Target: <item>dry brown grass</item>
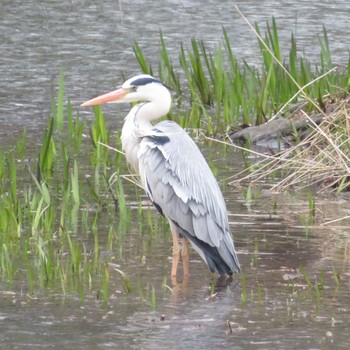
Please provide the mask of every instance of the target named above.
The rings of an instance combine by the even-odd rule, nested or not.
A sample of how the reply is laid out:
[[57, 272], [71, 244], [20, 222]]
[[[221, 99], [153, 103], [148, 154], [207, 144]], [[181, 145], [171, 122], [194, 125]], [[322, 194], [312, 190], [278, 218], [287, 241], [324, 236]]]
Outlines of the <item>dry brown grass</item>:
[[261, 155], [263, 159], [242, 172], [233, 176], [230, 180], [230, 184], [235, 184], [245, 181], [249, 181], [253, 183], [260, 179], [270, 177], [274, 174], [280, 174], [282, 179], [270, 189], [274, 191], [282, 191], [292, 187], [302, 188], [317, 185], [320, 190], [330, 189], [334, 191], [342, 191], [350, 189], [350, 96], [337, 102], [331, 113], [325, 115], [320, 125], [316, 125], [308, 114], [302, 111], [303, 116], [308, 118], [312, 131], [304, 140], [290, 148], [273, 155]]

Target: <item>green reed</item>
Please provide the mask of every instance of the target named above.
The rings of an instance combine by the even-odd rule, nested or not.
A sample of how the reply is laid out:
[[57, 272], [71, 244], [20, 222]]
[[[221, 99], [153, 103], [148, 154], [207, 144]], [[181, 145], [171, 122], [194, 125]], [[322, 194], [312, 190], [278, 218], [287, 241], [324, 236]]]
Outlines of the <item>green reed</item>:
[[[181, 95], [182, 91], [181, 90], [181, 86], [179, 74], [175, 71], [173, 64], [167, 50], [165, 41], [163, 37], [162, 33], [160, 33], [160, 51], [161, 59], [159, 65], [159, 76], [162, 81], [167, 81], [170, 87], [175, 90], [178, 95]], [[137, 50], [141, 51], [139, 46]]]
[[[60, 75], [59, 92], [46, 128], [43, 133], [41, 145], [29, 155], [26, 131], [15, 146], [0, 151], [0, 278], [3, 283], [14, 284], [21, 280], [21, 287], [34, 294], [38, 289], [60, 289], [63, 295], [70, 293], [76, 293], [82, 298], [92, 289], [104, 291], [104, 301], [108, 302], [108, 282], [106, 267], [106, 259], [102, 260], [100, 249], [111, 252], [110, 256], [113, 257], [112, 247], [120, 248], [124, 243], [125, 229], [130, 221], [130, 214], [125, 199], [123, 184], [120, 179], [111, 185], [108, 180], [113, 172], [127, 172], [122, 162], [102, 144], [110, 142], [109, 135], [101, 110], [95, 111], [95, 120], [90, 130], [91, 142], [84, 141], [84, 135], [88, 134], [85, 123], [78, 116], [73, 116], [70, 100], [65, 103], [63, 93], [63, 74]], [[104, 212], [103, 219], [109, 222], [109, 238], [101, 242], [101, 212]], [[99, 189], [97, 196], [91, 196], [90, 185], [91, 173], [99, 172], [99, 176], [93, 177], [93, 187]], [[85, 239], [94, 241], [93, 254], [87, 249]], [[116, 207], [112, 205], [114, 194], [117, 199], [119, 214], [116, 221]]]
[[[163, 37], [160, 33], [161, 54], [159, 58], [159, 70], [158, 75], [165, 83], [174, 88], [178, 95], [176, 101], [179, 108], [169, 116], [179, 121], [182, 126], [189, 127], [202, 127], [210, 133], [226, 130], [229, 125], [248, 124], [259, 124], [264, 123], [283, 108], [300, 100], [305, 100], [308, 104], [309, 109], [314, 109], [316, 104], [320, 109], [324, 107], [326, 100], [330, 94], [343, 94], [350, 89], [350, 59], [346, 69], [335, 71], [330, 52], [327, 33], [325, 29], [320, 40], [320, 65], [312, 66], [308, 60], [298, 54], [298, 48], [294, 34], [291, 34], [289, 54], [286, 58], [282, 56], [277, 23], [273, 17], [271, 23], [267, 23], [265, 33], [261, 33], [259, 26], [255, 25], [254, 30], [256, 34], [261, 61], [261, 67], [257, 68], [244, 61], [239, 62], [236, 57], [227, 32], [223, 29], [223, 40], [212, 52], [208, 50], [205, 43], [200, 40], [192, 39], [190, 47], [186, 47], [182, 44], [179, 50], [179, 64], [175, 65], [169, 57]], [[134, 47], [136, 58], [143, 72], [150, 74], [154, 73], [142, 51], [140, 45], [136, 43]], [[191, 102], [186, 104], [184, 95], [189, 92]], [[179, 80], [181, 70], [185, 77], [185, 81]]]
[[153, 75], [153, 72], [151, 67], [148, 61], [144, 55], [140, 46], [136, 41], [133, 47], [133, 48], [133, 49], [135, 56], [138, 62], [143, 73]]
[[56, 155], [56, 149], [53, 134], [55, 126], [55, 119], [51, 117], [49, 120], [48, 126], [44, 133], [42, 146], [39, 155], [37, 170], [37, 175], [38, 179], [44, 179], [48, 176], [50, 176], [53, 167], [53, 163]]
[[63, 126], [64, 114], [64, 74], [62, 70], [60, 75], [59, 82], [58, 95], [57, 99], [56, 116], [57, 129], [61, 130]]

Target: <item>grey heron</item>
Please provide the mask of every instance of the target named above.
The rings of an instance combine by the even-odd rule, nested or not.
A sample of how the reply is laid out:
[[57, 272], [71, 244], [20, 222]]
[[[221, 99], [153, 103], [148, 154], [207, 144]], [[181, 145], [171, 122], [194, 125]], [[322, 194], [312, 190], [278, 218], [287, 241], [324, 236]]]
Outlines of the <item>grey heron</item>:
[[189, 276], [189, 253], [186, 240], [187, 239], [213, 272], [217, 271], [223, 277], [240, 271], [240, 265], [235, 250], [229, 227], [227, 211], [224, 199], [218, 184], [211, 170], [197, 146], [184, 129], [174, 122], [168, 120], [162, 121], [153, 126], [151, 122], [163, 116], [167, 115], [171, 107], [171, 96], [169, 90], [160, 81], [149, 75], [138, 75], [126, 81], [119, 89], [84, 102], [81, 106], [91, 106], [107, 103], [124, 103], [137, 102], [126, 116], [121, 136], [122, 148], [128, 161], [132, 167], [140, 176], [144, 190], [158, 211], [168, 219], [172, 233], [173, 245], [173, 256], [171, 276], [176, 278], [178, 263], [182, 255], [184, 277]]

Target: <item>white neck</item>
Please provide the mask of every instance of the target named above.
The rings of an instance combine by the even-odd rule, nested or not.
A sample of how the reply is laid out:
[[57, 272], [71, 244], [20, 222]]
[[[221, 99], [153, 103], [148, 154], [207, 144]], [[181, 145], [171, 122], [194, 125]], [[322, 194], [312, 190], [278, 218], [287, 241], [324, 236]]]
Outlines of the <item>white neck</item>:
[[148, 101], [140, 103], [133, 107], [126, 117], [121, 136], [122, 144], [122, 148], [125, 153], [127, 161], [129, 162], [136, 172], [138, 172], [138, 160], [137, 153], [143, 137], [151, 134], [152, 130], [152, 126], [151, 121], [155, 120], [165, 115], [169, 112], [171, 105], [171, 96], [168, 90], [164, 86], [160, 86], [152, 91], [152, 95], [150, 95]]

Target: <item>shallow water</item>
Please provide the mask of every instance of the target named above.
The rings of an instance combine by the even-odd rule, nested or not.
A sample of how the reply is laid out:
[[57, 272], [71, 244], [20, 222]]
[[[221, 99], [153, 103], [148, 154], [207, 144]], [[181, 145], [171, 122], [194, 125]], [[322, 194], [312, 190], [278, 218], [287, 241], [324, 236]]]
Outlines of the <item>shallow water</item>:
[[[267, 184], [260, 184], [253, 192], [256, 197], [250, 201], [244, 200], [244, 192], [234, 187], [226, 187], [224, 193], [228, 204], [230, 223], [243, 273], [233, 276], [231, 281], [218, 281], [195, 253], [191, 253], [190, 280], [182, 284], [180, 275], [178, 285], [173, 285], [169, 277], [171, 262], [171, 236], [166, 225], [159, 218], [157, 212], [153, 211], [154, 221], [159, 223], [158, 233], [151, 233], [147, 227], [140, 228], [137, 208], [132, 210], [132, 223], [123, 243], [123, 254], [119, 255], [117, 247], [111, 252], [105, 251], [100, 254], [111, 255], [109, 268], [110, 274], [108, 306], [104, 305], [94, 285], [90, 290], [86, 285], [83, 300], [74, 292], [68, 291], [64, 297], [60, 288], [27, 293], [26, 281], [15, 281], [13, 287], [2, 282], [0, 294], [0, 340], [4, 348], [20, 349], [25, 348], [96, 349], [103, 348], [134, 349], [198, 349], [219, 347], [225, 349], [307, 349], [348, 348], [348, 333], [350, 296], [350, 254], [349, 219], [330, 225], [320, 225], [348, 214], [348, 196], [316, 196], [318, 214], [315, 225], [308, 225], [308, 204], [303, 194], [274, 195], [264, 189]], [[241, 155], [231, 151], [227, 152], [228, 167], [222, 165], [222, 148], [211, 145], [210, 150], [202, 143], [208, 159], [217, 166], [222, 180], [228, 168], [234, 165], [239, 167]], [[106, 230], [107, 224], [102, 218], [99, 224], [100, 247], [105, 247], [107, 236]], [[118, 268], [126, 273], [130, 281], [131, 293], [125, 293], [122, 277], [114, 268]], [[87, 250], [93, 249], [93, 238], [86, 240]], [[340, 274], [340, 285], [334, 280], [334, 270]], [[129, 197], [131, 207], [134, 194], [130, 192]], [[155, 294], [155, 303], [152, 303], [152, 287]], [[233, 329], [230, 334], [228, 321]], [[210, 288], [217, 282], [215, 290]]]
[[[246, 201], [243, 189], [228, 186], [221, 181], [230, 214], [230, 222], [243, 272], [211, 292], [216, 279], [193, 251], [191, 257], [191, 275], [188, 284], [173, 285], [169, 278], [171, 263], [171, 238], [167, 227], [154, 210], [154, 222], [158, 223], [158, 232], [153, 234], [145, 227], [140, 228], [140, 220], [133, 190], [128, 192], [128, 203], [132, 209], [132, 223], [123, 242], [123, 252], [106, 250], [100, 254], [111, 255], [109, 295], [108, 306], [104, 305], [95, 286], [85, 286], [83, 299], [70, 290], [64, 297], [59, 287], [28, 294], [26, 280], [16, 280], [12, 286], [0, 281], [0, 348], [121, 349], [309, 349], [348, 348], [348, 335], [350, 295], [350, 255], [349, 218], [326, 226], [321, 224], [349, 215], [348, 195], [316, 195], [317, 211], [316, 224], [309, 224], [307, 196], [303, 193], [273, 194], [266, 190], [269, 184], [258, 184], [252, 201]], [[56, 88], [60, 68], [65, 70], [66, 95], [71, 96], [74, 108], [83, 100], [120, 84], [121, 69], [127, 76], [136, 74], [138, 68], [132, 53], [132, 44], [137, 39], [145, 49], [148, 57], [157, 63], [159, 30], [163, 31], [170, 53], [176, 58], [182, 41], [186, 43], [193, 37], [202, 39], [213, 49], [222, 38], [222, 24], [227, 29], [238, 56], [255, 63], [256, 40], [234, 9], [231, 1], [207, 1], [205, 7], [201, 1], [164, 1], [161, 10], [157, 1], [142, 1], [40, 1], [2, 1], [0, 26], [1, 68], [0, 93], [0, 143], [3, 148], [18, 138], [26, 127], [33, 147], [40, 140], [49, 113], [52, 93]], [[317, 62], [319, 53], [318, 37], [322, 32], [322, 23], [328, 28], [331, 49], [335, 62], [345, 62], [348, 57], [348, 37], [347, 28], [349, 4], [302, 1], [271, 1], [236, 1], [250, 21], [258, 21], [261, 26], [274, 14], [280, 27], [281, 42], [289, 42], [290, 30], [296, 31], [300, 49], [313, 61]], [[210, 161], [218, 168], [219, 179], [223, 180], [243, 168], [242, 156], [230, 149], [226, 154], [220, 147], [203, 143], [201, 147]], [[99, 223], [99, 245], [106, 248], [108, 222], [102, 218]], [[127, 274], [132, 288], [130, 294], [124, 291], [122, 278], [115, 268], [119, 268]], [[86, 237], [87, 251], [93, 250], [93, 238]], [[106, 116], [115, 115], [115, 108], [105, 107]], [[334, 273], [340, 273], [340, 285], [335, 282]], [[92, 111], [83, 111], [84, 116], [91, 119]], [[116, 127], [118, 122], [109, 120], [111, 127]], [[156, 299], [152, 303], [152, 288]], [[230, 334], [228, 321], [233, 329]]]
[[[348, 348], [348, 323], [349, 287], [347, 282], [338, 289], [331, 280], [332, 266], [338, 265], [333, 256], [322, 256], [318, 244], [314, 240], [303, 242], [304, 247], [295, 252], [296, 242], [300, 239], [297, 232], [288, 231], [288, 243], [275, 244], [274, 235], [264, 232], [264, 238], [274, 246], [275, 251], [264, 249], [261, 254], [250, 251], [248, 244], [243, 256], [241, 247], [239, 251], [247, 283], [248, 299], [246, 307], [242, 305], [240, 285], [236, 277], [227, 289], [220, 290], [216, 296], [210, 299], [209, 289], [212, 277], [206, 273], [204, 266], [192, 263], [191, 281], [188, 287], [174, 288], [173, 292], [162, 292], [160, 288], [164, 272], [148, 262], [153, 272], [151, 276], [146, 274], [142, 277], [155, 285], [157, 296], [157, 311], [151, 311], [149, 306], [134, 293], [126, 295], [118, 294], [110, 302], [109, 308], [105, 309], [98, 300], [91, 297], [82, 302], [74, 298], [40, 297], [35, 300], [30, 300], [24, 295], [3, 295], [1, 303], [1, 342], [14, 348], [31, 348], [50, 347], [88, 349], [100, 348], [151, 349], [157, 348], [161, 349], [212, 348], [212, 347], [245, 349], [250, 348], [318, 349], [331, 347]], [[321, 301], [316, 302], [312, 291], [308, 290], [304, 281], [292, 281], [295, 286], [289, 287], [283, 276], [287, 273], [294, 274], [295, 260], [307, 265], [306, 269], [311, 275], [320, 273], [320, 268], [314, 268], [322, 259], [331, 260], [331, 264], [322, 264], [322, 268], [326, 275], [326, 289]], [[252, 235], [248, 228], [235, 235], [242, 246], [243, 240], [238, 238], [242, 235]], [[257, 256], [258, 262], [254, 268], [249, 267], [253, 255]], [[227, 319], [231, 322], [233, 330], [232, 334], [228, 334]], [[126, 268], [132, 281], [136, 280], [131, 268]], [[340, 259], [341, 251], [337, 255], [339, 266], [344, 262]], [[258, 288], [261, 288], [262, 296], [258, 297]], [[254, 224], [254, 231], [260, 227]], [[282, 242], [283, 237], [277, 239]]]

